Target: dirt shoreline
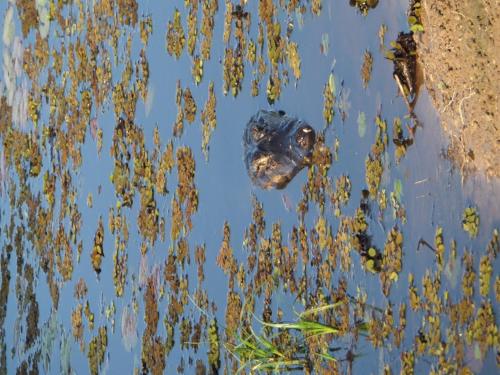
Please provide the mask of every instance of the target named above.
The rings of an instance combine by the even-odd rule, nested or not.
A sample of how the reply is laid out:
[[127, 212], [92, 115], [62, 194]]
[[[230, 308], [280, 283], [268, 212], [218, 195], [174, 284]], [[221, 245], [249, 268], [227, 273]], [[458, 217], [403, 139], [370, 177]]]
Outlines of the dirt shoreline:
[[500, 132], [499, 109], [500, 75], [499, 65], [500, 59], [500, 0], [494, 0], [422, 0], [423, 11], [421, 20], [426, 32], [417, 35], [418, 56], [425, 78], [425, 84], [430, 93], [435, 107], [439, 113], [442, 125], [450, 139], [449, 155], [465, 174], [475, 171], [482, 172], [488, 177], [500, 177]]

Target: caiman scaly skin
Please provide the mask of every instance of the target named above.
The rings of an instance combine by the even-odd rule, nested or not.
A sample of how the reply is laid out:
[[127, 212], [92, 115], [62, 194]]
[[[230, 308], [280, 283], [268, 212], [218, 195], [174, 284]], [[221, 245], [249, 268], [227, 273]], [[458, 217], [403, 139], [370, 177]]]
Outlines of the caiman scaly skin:
[[315, 131], [309, 124], [297, 118], [288, 116], [282, 111], [272, 111], [260, 110], [248, 121], [243, 138], [245, 163], [249, 176], [254, 184], [264, 189], [283, 189], [300, 170], [311, 163], [311, 156], [315, 141]]

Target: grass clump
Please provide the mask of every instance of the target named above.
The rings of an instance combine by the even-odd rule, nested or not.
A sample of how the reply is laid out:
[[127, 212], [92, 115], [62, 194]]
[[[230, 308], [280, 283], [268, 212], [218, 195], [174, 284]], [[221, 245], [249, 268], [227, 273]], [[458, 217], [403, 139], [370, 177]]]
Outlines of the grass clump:
[[338, 302], [306, 310], [298, 315], [298, 320], [291, 322], [266, 322], [256, 319], [262, 327], [262, 333], [257, 333], [251, 326], [241, 329], [242, 334], [237, 337], [236, 343], [232, 344], [226, 343], [225, 348], [239, 361], [238, 374], [248, 369], [250, 372], [271, 371], [280, 373], [294, 371], [307, 371], [316, 367], [319, 361], [323, 366], [328, 366], [340, 360], [332, 354], [342, 349], [335, 347], [330, 347], [329, 342], [334, 338], [339, 338], [353, 332], [367, 332], [369, 326], [363, 322], [357, 322], [353, 328], [347, 331], [338, 323], [324, 323], [315, 318], [320, 314], [334, 309], [347, 302], [343, 300]]

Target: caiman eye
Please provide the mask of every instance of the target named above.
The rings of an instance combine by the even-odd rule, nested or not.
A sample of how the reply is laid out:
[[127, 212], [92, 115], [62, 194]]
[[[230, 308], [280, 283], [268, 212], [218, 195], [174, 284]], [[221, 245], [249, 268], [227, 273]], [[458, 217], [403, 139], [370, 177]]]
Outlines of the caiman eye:
[[305, 125], [298, 129], [295, 135], [295, 138], [298, 145], [303, 149], [308, 150], [312, 148], [314, 144], [315, 140], [315, 133], [313, 128], [308, 125]]
[[259, 125], [254, 125], [252, 128], [252, 139], [256, 142], [260, 141], [265, 135], [265, 132], [264, 127], [263, 127]]

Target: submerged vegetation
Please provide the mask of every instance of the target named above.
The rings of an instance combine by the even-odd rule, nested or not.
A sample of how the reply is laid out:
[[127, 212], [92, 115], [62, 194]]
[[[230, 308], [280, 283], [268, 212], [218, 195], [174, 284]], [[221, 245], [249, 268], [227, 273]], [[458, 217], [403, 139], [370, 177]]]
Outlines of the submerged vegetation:
[[[415, 155], [417, 120], [398, 107], [386, 111], [387, 99], [381, 98], [376, 109], [358, 106], [377, 88], [372, 78], [382, 53], [392, 61], [400, 92], [408, 101], [416, 98], [414, 41], [411, 33], [401, 33], [389, 51], [365, 51], [361, 68], [362, 94], [350, 91], [355, 85], [342, 77], [346, 72], [334, 64], [339, 53], [331, 33], [315, 36], [316, 55], [301, 41], [312, 22], [325, 22], [333, 13], [326, 2], [188, 0], [175, 7], [131, 0], [67, 1], [59, 0], [3, 1], [3, 74], [0, 96], [0, 373], [114, 373], [121, 365], [136, 373], [219, 373], [289, 371], [335, 374], [350, 371], [357, 361], [378, 359], [385, 373], [476, 373], [499, 365], [500, 338], [497, 321], [500, 287], [498, 272], [499, 237], [497, 229], [483, 229], [489, 222], [472, 204], [450, 222], [435, 214], [432, 194], [413, 196], [429, 178], [411, 182], [421, 170], [406, 162]], [[292, 91], [303, 87], [315, 92], [301, 92], [305, 105], [314, 102], [316, 140], [307, 170], [282, 197], [287, 213], [283, 214], [260, 191], [242, 200], [247, 191], [237, 191], [237, 204], [217, 201], [220, 175], [210, 176], [217, 168], [232, 174], [230, 167], [212, 164], [225, 150], [215, 149], [241, 140], [228, 139], [221, 129], [243, 129], [238, 110], [242, 100], [266, 101], [278, 111]], [[415, 234], [415, 207], [433, 208], [428, 232]], [[408, 21], [412, 32], [422, 32], [420, 2], [412, 1]], [[318, 68], [319, 84], [310, 86], [311, 74], [303, 69], [317, 59], [328, 62], [328, 70]], [[363, 16], [372, 17], [379, 1], [349, 1]], [[371, 42], [380, 44], [397, 33], [382, 24]], [[228, 176], [221, 197], [238, 188], [234, 176]], [[159, 72], [152, 58], [168, 63]], [[75, 365], [87, 362], [89, 368], [75, 369]], [[241, 157], [224, 154], [225, 160]]]

